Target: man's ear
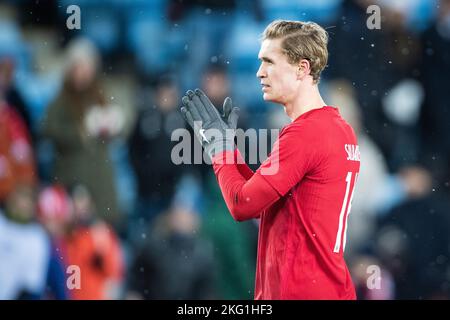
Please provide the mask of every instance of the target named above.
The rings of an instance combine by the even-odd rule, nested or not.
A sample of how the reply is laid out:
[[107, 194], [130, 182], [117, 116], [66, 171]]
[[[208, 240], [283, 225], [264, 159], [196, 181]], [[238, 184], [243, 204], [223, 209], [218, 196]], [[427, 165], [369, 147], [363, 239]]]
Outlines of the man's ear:
[[302, 80], [305, 76], [310, 74], [310, 64], [309, 60], [305, 59], [301, 59], [299, 63], [298, 62], [297, 74], [297, 78], [298, 80]]

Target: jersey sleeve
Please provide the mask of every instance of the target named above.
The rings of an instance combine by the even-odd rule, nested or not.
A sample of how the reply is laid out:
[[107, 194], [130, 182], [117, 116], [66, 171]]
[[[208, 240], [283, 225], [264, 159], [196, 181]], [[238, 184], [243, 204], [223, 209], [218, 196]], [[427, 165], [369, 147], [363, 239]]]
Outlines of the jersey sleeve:
[[254, 218], [258, 218], [262, 212], [279, 198], [277, 191], [259, 175], [253, 173], [249, 179], [243, 175], [250, 175], [251, 171], [247, 166], [242, 164], [238, 165], [235, 160], [229, 162], [230, 156], [233, 160], [234, 151], [227, 151], [218, 155], [213, 158], [213, 168], [223, 196], [227, 206], [233, 218], [238, 221], [242, 221]]
[[238, 149], [236, 147], [235, 152], [235, 162], [236, 160], [238, 170], [245, 180], [248, 180], [253, 176], [254, 172], [250, 169], [241, 155]]

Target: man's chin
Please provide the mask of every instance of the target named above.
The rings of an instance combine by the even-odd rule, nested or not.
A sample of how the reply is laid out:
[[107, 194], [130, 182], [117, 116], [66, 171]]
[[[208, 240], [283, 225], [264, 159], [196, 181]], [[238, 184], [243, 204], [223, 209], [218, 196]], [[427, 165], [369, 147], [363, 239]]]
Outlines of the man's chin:
[[267, 93], [263, 93], [263, 100], [267, 102], [273, 102], [273, 97], [269, 96], [271, 95]]
[[263, 95], [263, 100], [266, 102], [270, 102], [278, 104], [281, 103], [280, 101], [269, 94], [265, 93]]

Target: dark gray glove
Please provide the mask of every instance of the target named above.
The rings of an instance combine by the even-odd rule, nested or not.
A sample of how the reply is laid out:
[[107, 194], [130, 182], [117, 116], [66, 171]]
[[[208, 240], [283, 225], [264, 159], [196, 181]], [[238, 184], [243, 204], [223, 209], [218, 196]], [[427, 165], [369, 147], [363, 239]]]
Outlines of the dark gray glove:
[[182, 99], [183, 106], [181, 112], [184, 118], [193, 129], [196, 136], [211, 159], [214, 155], [227, 150], [234, 150], [235, 146], [234, 142], [235, 132], [237, 126], [238, 114], [239, 108], [235, 107], [233, 109], [231, 98], [227, 97], [224, 101], [223, 108], [223, 116], [221, 116], [216, 108], [205, 94], [199, 88], [194, 91], [188, 90], [186, 94]]

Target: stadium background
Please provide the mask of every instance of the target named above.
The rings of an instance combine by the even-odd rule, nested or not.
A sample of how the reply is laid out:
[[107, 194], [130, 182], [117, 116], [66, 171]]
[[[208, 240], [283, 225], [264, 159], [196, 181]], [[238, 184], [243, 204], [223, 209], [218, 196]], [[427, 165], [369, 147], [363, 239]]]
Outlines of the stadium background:
[[[448, 299], [450, 274], [450, 106], [447, 99], [450, 80], [450, 0], [367, 1], [363, 0], [234, 0], [83, 0], [44, 1], [2, 0], [0, 10], [0, 299], [252, 299], [253, 293], [258, 221], [234, 222], [227, 211], [211, 169], [206, 165], [172, 165], [170, 153], [175, 143], [169, 139], [174, 129], [185, 126], [178, 112], [180, 98], [188, 88], [202, 87], [218, 107], [228, 94], [241, 109], [240, 128], [280, 128], [288, 122], [282, 108], [264, 102], [255, 74], [258, 66], [259, 37], [265, 26], [275, 18], [315, 21], [325, 27], [330, 36], [330, 58], [319, 85], [328, 104], [336, 106], [357, 131], [362, 157], [362, 168], [349, 219], [346, 256], [360, 299]], [[382, 18], [380, 31], [367, 29], [368, 5], [379, 4]], [[81, 8], [81, 29], [67, 29], [67, 7], [74, 4]], [[380, 270], [380, 278], [370, 277]], [[79, 270], [82, 278], [74, 278]]]

